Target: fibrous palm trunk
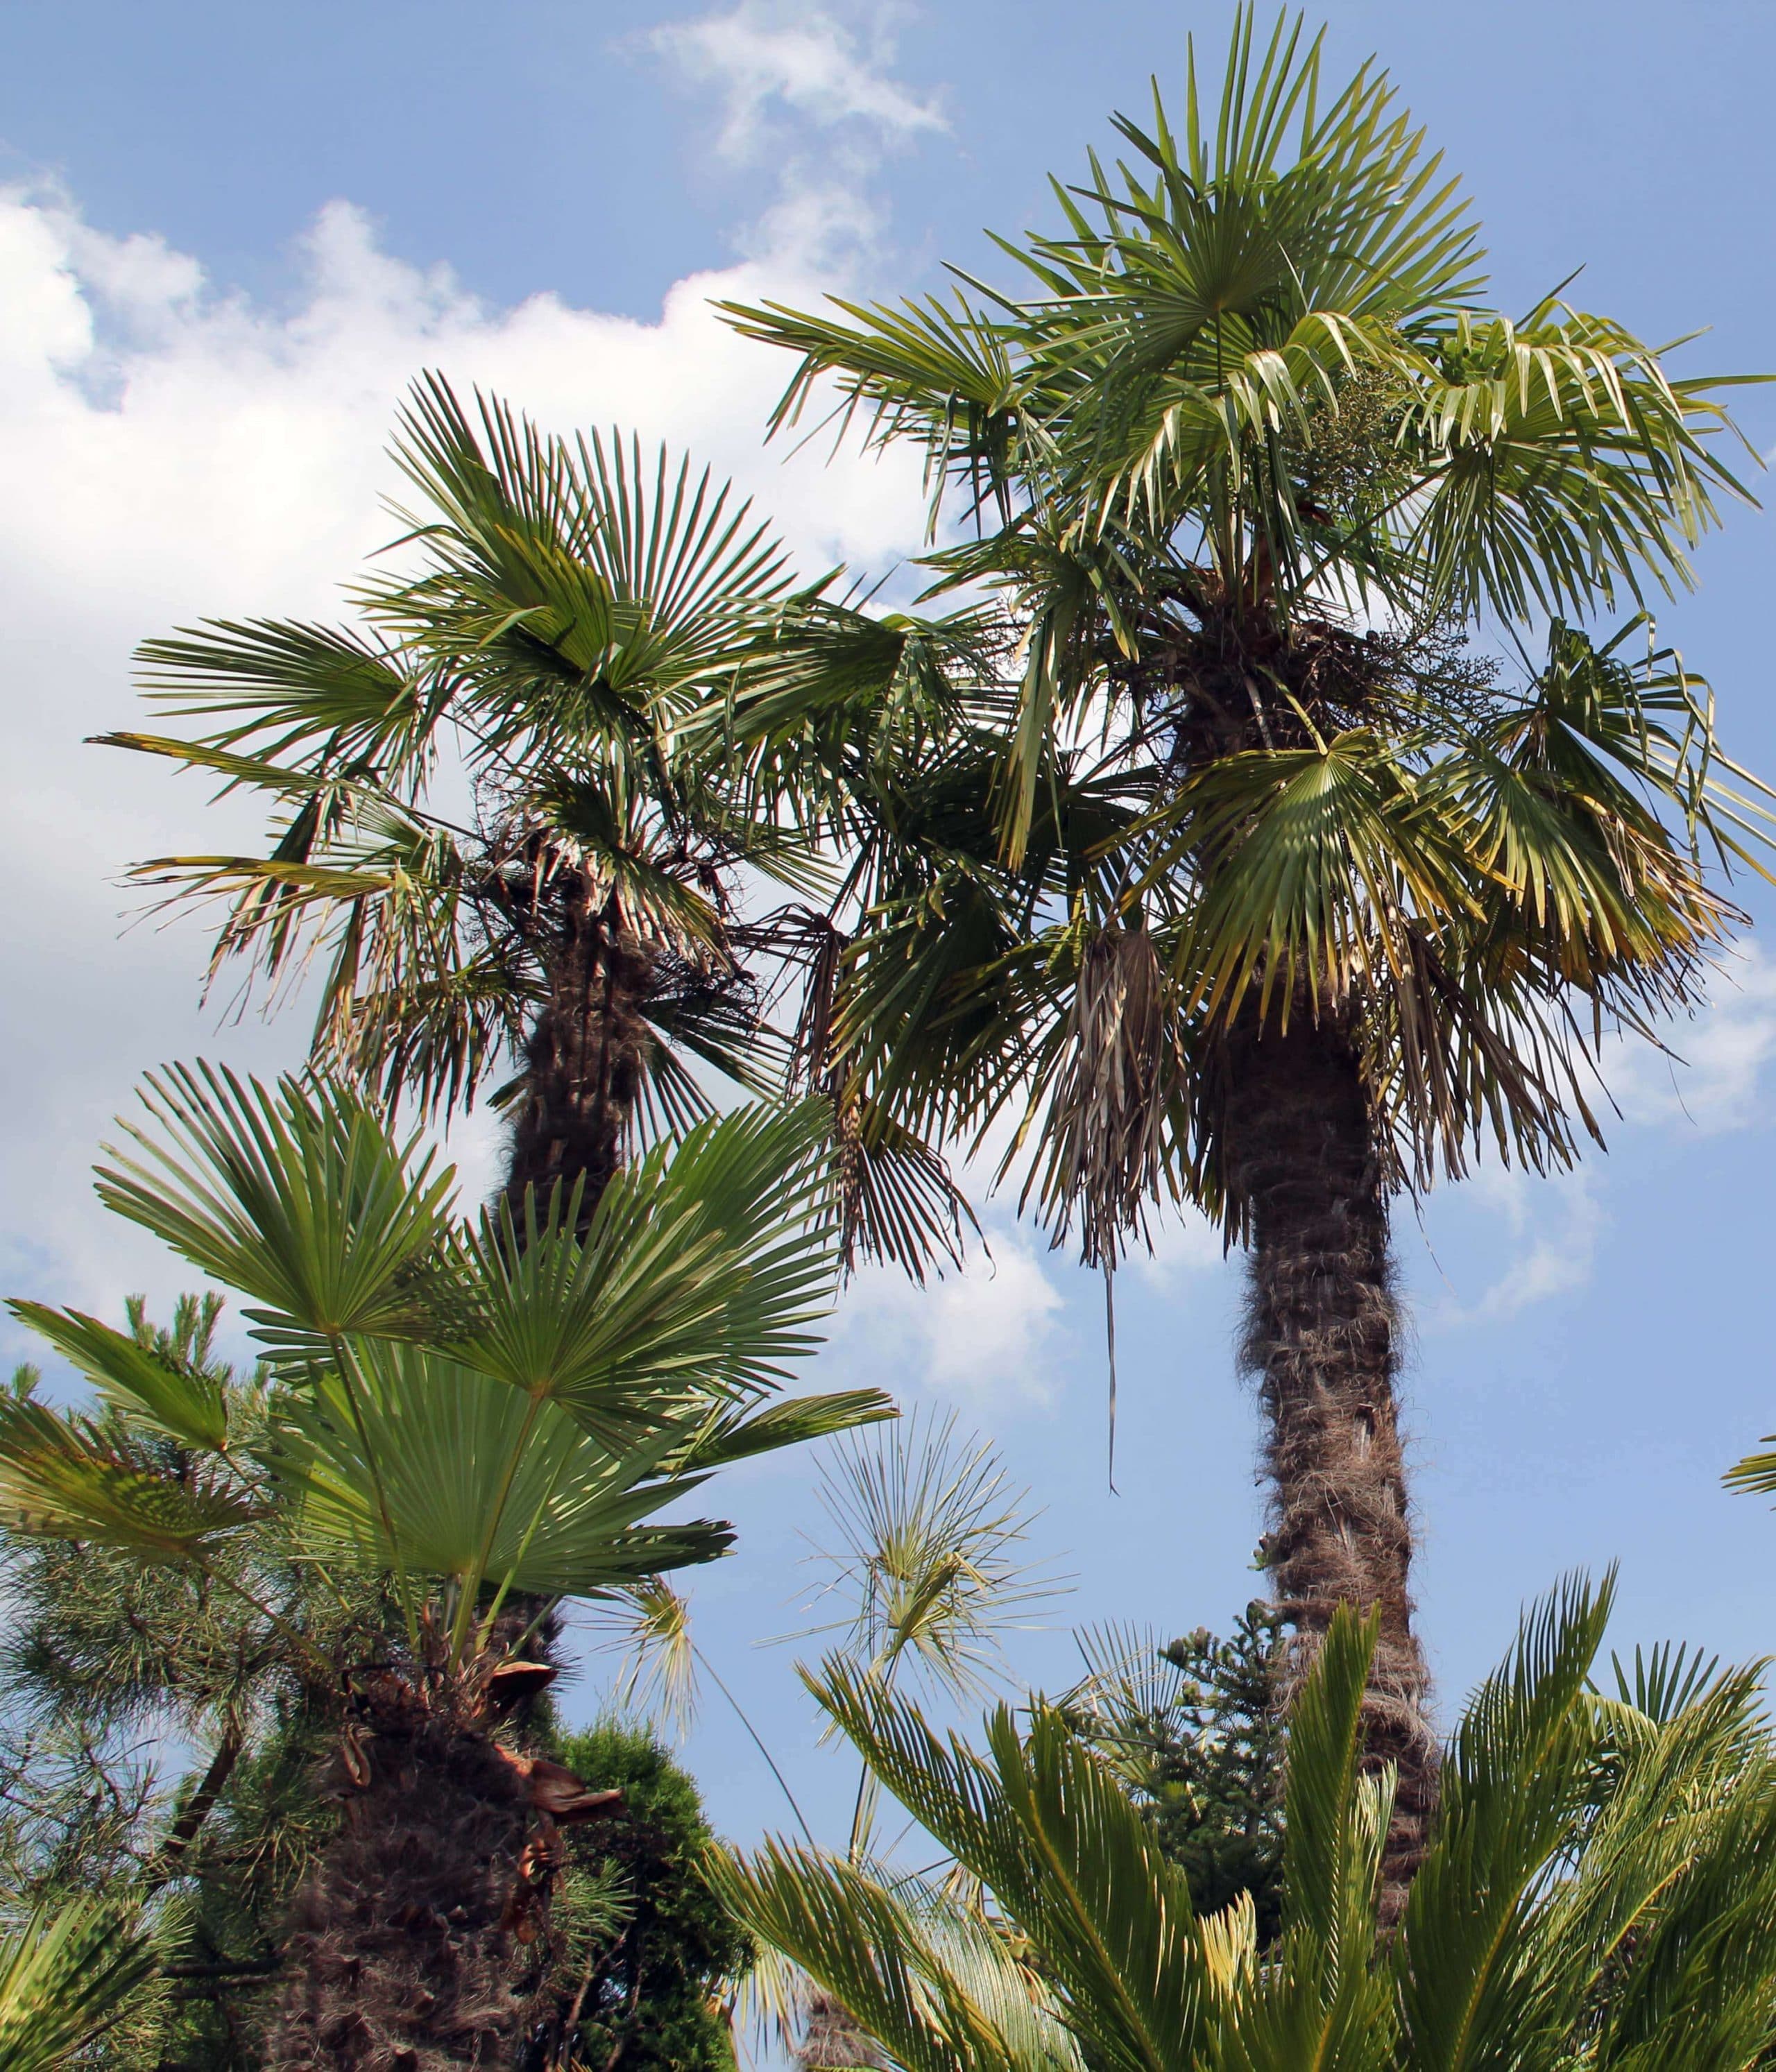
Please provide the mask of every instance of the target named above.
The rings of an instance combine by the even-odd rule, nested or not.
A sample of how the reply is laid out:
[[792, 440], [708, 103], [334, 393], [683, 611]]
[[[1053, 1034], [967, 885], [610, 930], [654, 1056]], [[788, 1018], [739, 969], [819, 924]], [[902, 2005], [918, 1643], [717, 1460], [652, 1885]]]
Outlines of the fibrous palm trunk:
[[512, 1135], [506, 1194], [521, 1225], [524, 1192], [533, 1187], [541, 1205], [557, 1184], [585, 1181], [580, 1212], [583, 1226], [622, 1160], [625, 1133], [639, 1093], [650, 1031], [642, 1012], [656, 959], [610, 898], [596, 908], [575, 903], [566, 909], [548, 959], [550, 992], [527, 1044], [524, 1091]]
[[1228, 1037], [1225, 1054], [1227, 1178], [1248, 1222], [1249, 1297], [1243, 1356], [1259, 1383], [1268, 1425], [1265, 1460], [1272, 1491], [1267, 1562], [1278, 1608], [1294, 1626], [1304, 1667], [1341, 1602], [1379, 1613], [1379, 1634], [1362, 1718], [1367, 1767], [1396, 1766], [1397, 1799], [1383, 1862], [1383, 1922], [1396, 1921], [1423, 1850], [1437, 1794], [1438, 1746], [1427, 1717], [1429, 1676], [1412, 1629], [1408, 1579], [1412, 1542], [1396, 1393], [1399, 1331], [1390, 1252], [1388, 1207], [1374, 1120], [1352, 1043], [1342, 1029], [1297, 1006], [1286, 1030], [1248, 1013]]
[[456, 2068], [502, 2066], [511, 2062], [528, 2008], [516, 1984], [511, 1907], [530, 1815], [521, 1777], [487, 1737], [413, 1703], [382, 1706], [342, 1754], [342, 1826], [297, 1895], [284, 1951], [285, 1981], [265, 2058], [273, 2072], [326, 2066], [337, 2072], [456, 2072]]

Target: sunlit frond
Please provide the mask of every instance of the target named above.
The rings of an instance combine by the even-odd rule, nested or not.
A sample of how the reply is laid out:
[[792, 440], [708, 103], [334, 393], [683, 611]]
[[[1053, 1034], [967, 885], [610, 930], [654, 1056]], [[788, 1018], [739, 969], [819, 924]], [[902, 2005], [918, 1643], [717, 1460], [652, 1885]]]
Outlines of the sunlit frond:
[[0, 1939], [0, 2072], [52, 2072], [82, 2059], [97, 2039], [122, 2018], [132, 1994], [153, 1971], [153, 1959], [145, 1936], [102, 1901], [88, 1900], [33, 1913], [17, 1931]]

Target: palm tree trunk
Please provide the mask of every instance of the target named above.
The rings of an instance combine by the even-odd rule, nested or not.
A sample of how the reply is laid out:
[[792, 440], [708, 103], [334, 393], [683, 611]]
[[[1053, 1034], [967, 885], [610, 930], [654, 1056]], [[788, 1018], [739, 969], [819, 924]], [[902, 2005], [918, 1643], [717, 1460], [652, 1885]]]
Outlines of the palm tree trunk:
[[511, 1910], [530, 1815], [520, 1775], [487, 1739], [447, 1716], [430, 1716], [406, 1693], [374, 1710], [374, 1730], [352, 1745], [352, 1763], [335, 1786], [344, 1802], [339, 1829], [295, 1897], [284, 1955], [284, 1981], [265, 2060], [272, 2072], [325, 2066], [338, 2072], [447, 2072], [456, 2066], [490, 2068], [511, 2063], [530, 2009], [516, 1976]]
[[580, 1212], [582, 1228], [622, 1160], [624, 1134], [640, 1087], [643, 1063], [652, 1034], [640, 1010], [654, 965], [653, 954], [625, 922], [614, 898], [593, 911], [575, 904], [565, 915], [549, 959], [550, 992], [527, 1044], [524, 1089], [513, 1133], [505, 1193], [521, 1223], [524, 1191], [532, 1186], [543, 1202], [556, 1184], [585, 1182]]
[[1340, 1602], [1379, 1611], [1380, 1629], [1363, 1718], [1366, 1767], [1397, 1766], [1399, 1789], [1383, 1868], [1383, 1924], [1396, 1922], [1423, 1851], [1437, 1789], [1438, 1745], [1427, 1716], [1429, 1675], [1412, 1628], [1408, 1578], [1412, 1539], [1396, 1394], [1399, 1335], [1387, 1198], [1374, 1120], [1352, 1046], [1341, 1029], [1297, 1009], [1285, 1032], [1247, 1015], [1229, 1035], [1225, 1054], [1227, 1171], [1232, 1193], [1248, 1219], [1249, 1288], [1243, 1360], [1257, 1379], [1268, 1422], [1265, 1462], [1272, 1490], [1267, 1563], [1279, 1610], [1294, 1626], [1301, 1657], [1309, 1659]]

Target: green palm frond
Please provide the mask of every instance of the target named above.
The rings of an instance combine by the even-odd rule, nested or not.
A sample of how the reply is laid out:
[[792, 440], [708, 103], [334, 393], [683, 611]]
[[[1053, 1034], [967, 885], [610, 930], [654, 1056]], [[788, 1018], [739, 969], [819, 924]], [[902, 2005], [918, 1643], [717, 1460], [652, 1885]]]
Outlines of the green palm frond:
[[938, 1740], [914, 1709], [886, 1696], [875, 1678], [832, 1660], [812, 1688], [880, 1782], [960, 1864], [991, 1891], [1006, 1915], [1038, 1947], [1068, 2025], [1088, 2035], [1096, 2062], [1152, 2071], [1190, 2061], [1208, 2016], [1207, 1970], [1183, 1875], [1161, 1856], [1148, 1827], [1112, 1778], [1069, 1733], [1059, 1714], [1038, 1708], [1026, 1741], [1005, 1707], [988, 1721], [988, 1757]]
[[323, 1080], [266, 1088], [203, 1067], [162, 1071], [148, 1082], [153, 1128], [134, 1131], [141, 1156], [103, 1169], [101, 1185], [111, 1205], [261, 1305], [245, 1312], [270, 1354], [269, 1392], [231, 1399], [205, 1353], [219, 1298], [156, 1335], [134, 1309], [127, 1336], [78, 1313], [15, 1302], [13, 1313], [69, 1355], [117, 1406], [105, 1420], [51, 1410], [23, 1387], [0, 1397], [0, 1508], [16, 1532], [113, 1548], [145, 1564], [178, 1566], [257, 1605], [311, 1671], [320, 1656], [242, 1581], [239, 1548], [249, 1528], [267, 1527], [287, 1557], [388, 1580], [414, 1659], [441, 1648], [454, 1674], [491, 1644], [500, 1606], [513, 1589], [543, 1600], [603, 1596], [725, 1552], [733, 1532], [713, 1522], [654, 1523], [724, 1464], [895, 1414], [876, 1391], [765, 1404], [831, 1298], [836, 1265], [822, 1102], [709, 1120], [618, 1176], [581, 1235], [577, 1189], [526, 1201], [522, 1243], [508, 1205], [472, 1226], [453, 1216], [450, 1174], [393, 1137], [358, 1096]]
[[27, 1396], [0, 1395], [0, 1509], [11, 1530], [34, 1537], [88, 1542], [121, 1549], [150, 1564], [206, 1562], [265, 1514], [256, 1497], [224, 1474], [170, 1476], [163, 1463], [118, 1433], [85, 1419], [64, 1416]]
[[864, 1389], [781, 1400], [759, 1409], [722, 1408], [713, 1412], [673, 1462], [676, 1467], [701, 1472], [791, 1445], [894, 1420], [902, 1415], [893, 1400], [878, 1390]]
[[728, 491], [660, 454], [650, 471], [636, 443], [549, 439], [495, 399], [478, 397], [479, 429], [438, 376], [420, 382], [401, 420], [395, 455], [436, 515], [413, 515], [412, 537], [430, 567], [417, 581], [376, 585], [362, 594], [375, 618], [435, 660], [473, 669], [466, 687], [483, 738], [507, 754], [594, 739], [618, 741], [635, 715], [657, 732], [684, 689], [730, 666], [765, 609], [788, 588], [783, 555], [745, 505], [730, 510]]
[[711, 1860], [711, 1879], [753, 1932], [792, 1959], [908, 2072], [951, 2072], [960, 2065], [982, 2072], [1076, 2072], [1082, 2059], [1072, 2037], [1035, 1977], [1017, 1962], [1003, 1935], [945, 1906], [935, 1896], [844, 1861], [774, 1844], [744, 1864], [725, 1855]]
[[154, 1963], [145, 1939], [104, 1902], [89, 1900], [33, 1914], [15, 1933], [0, 1938], [0, 2072], [54, 2072], [75, 2061], [125, 2013], [132, 1993], [150, 1976]]
[[837, 1262], [824, 1168], [822, 1104], [812, 1101], [787, 1111], [755, 1107], [699, 1124], [674, 1146], [659, 1146], [608, 1185], [582, 1242], [575, 1235], [573, 1200], [527, 1202], [523, 1239], [507, 1207], [462, 1237], [454, 1300], [461, 1306], [449, 1346], [456, 1358], [532, 1396], [556, 1402], [594, 1433], [671, 1404], [755, 1399], [779, 1382], [787, 1362], [817, 1342], [804, 1329], [828, 1306]]
[[[1728, 1472], [1722, 1480], [1729, 1489], [1755, 1493], [1776, 1493], [1776, 1450], [1748, 1455]], [[1766, 1435], [1763, 1443], [1767, 1447], [1776, 1448], [1776, 1434]]]
[[1198, 2072], [1294, 2072], [1310, 2064], [1355, 2072], [1473, 2072], [1507, 2062], [1529, 2072], [1751, 2066], [1769, 2054], [1775, 1984], [1776, 1749], [1760, 1708], [1758, 1666], [1689, 1680], [1653, 1715], [1587, 1685], [1612, 1593], [1573, 1581], [1526, 1615], [1514, 1655], [1472, 1700], [1455, 1733], [1437, 1834], [1398, 1931], [1378, 1942], [1375, 1892], [1392, 1781], [1360, 1773], [1359, 1722], [1376, 1624], [1340, 1610], [1292, 1707], [1283, 1932], [1260, 1952], [1249, 1899], [1198, 1921], [1137, 1811], [1051, 1709], [1036, 1700], [1023, 1736], [1003, 1708], [989, 1720], [983, 1749], [939, 1735], [875, 1678], [832, 1662], [812, 1688], [880, 1780], [960, 1866], [976, 1897], [781, 1844], [713, 1867], [717, 1885], [753, 1931], [802, 1967], [897, 2062], [960, 2072], [1009, 2072], [1060, 2062]]
[[832, 1602], [844, 1608], [836, 1620], [806, 1629], [812, 1634], [844, 1629], [848, 1657], [893, 1683], [922, 1678], [934, 1690], [964, 1696], [985, 1689], [1001, 1668], [1000, 1637], [1008, 1625], [1054, 1597], [1059, 1583], [1031, 1564], [1025, 1548], [1035, 1516], [989, 1445], [960, 1432], [953, 1413], [935, 1419], [916, 1412], [890, 1428], [850, 1437], [828, 1453], [820, 1462], [818, 1494], [835, 1543], [816, 1545], [814, 1559], [824, 1577], [809, 1601], [817, 1612]]
[[[416, 674], [399, 649], [371, 637], [303, 623], [212, 621], [172, 639], [145, 642], [138, 653], [143, 687], [153, 703], [170, 717], [221, 722], [212, 745], [235, 751], [250, 743], [254, 754], [269, 763], [300, 751], [317, 775], [379, 774], [389, 782], [421, 774], [428, 761], [440, 712], [439, 691]], [[144, 742], [127, 735], [114, 737], [117, 745], [140, 747]]]
[[1593, 1729], [1581, 1699], [1614, 1601], [1611, 1583], [1596, 1591], [1575, 1581], [1526, 1618], [1512, 1662], [1488, 1680], [1470, 1704], [1451, 1745], [1436, 1838], [1413, 1885], [1401, 1934], [1401, 2014], [1420, 2062], [1453, 2070], [1523, 2051], [1550, 2018], [1573, 2011], [1548, 2004], [1544, 1992], [1554, 1981], [1538, 1973], [1536, 1894], [1547, 1867], [1566, 1838], [1590, 1754]]
[[204, 1064], [149, 1075], [142, 1097], [152, 1127], [124, 1124], [137, 1154], [111, 1153], [117, 1163], [99, 1169], [99, 1195], [108, 1207], [150, 1230], [199, 1268], [262, 1305], [246, 1311], [261, 1342], [279, 1357], [306, 1358], [344, 1336], [405, 1336], [426, 1327], [416, 1284], [442, 1243], [451, 1202], [454, 1169], [438, 1170], [435, 1153], [399, 1143], [362, 1099], [335, 1083], [282, 1080], [274, 1091]]
[[801, 314], [777, 304], [716, 306], [742, 335], [791, 349], [800, 356], [800, 366], [771, 419], [772, 431], [796, 425], [824, 380], [835, 388], [841, 426], [859, 410], [866, 413], [875, 442], [912, 435], [927, 447], [928, 485], [935, 500], [952, 475], [964, 475], [977, 506], [1005, 493], [1020, 421], [1024, 380], [1013, 345], [960, 294], [948, 303], [935, 297], [894, 306], [863, 306], [829, 298], [849, 323]]
[[664, 1462], [681, 1437], [671, 1426], [618, 1447], [588, 1434], [581, 1424], [549, 1402], [532, 1403], [501, 1382], [415, 1346], [387, 1344], [363, 1349], [352, 1395], [335, 1380], [288, 1395], [278, 1411], [273, 1470], [292, 1508], [296, 1544], [318, 1560], [343, 1561], [375, 1574], [398, 1570], [450, 1581], [472, 1593], [482, 1582], [547, 1596], [594, 1597], [643, 1577], [719, 1556], [733, 1540], [729, 1529], [705, 1523], [658, 1527], [643, 1521], [698, 1488], [705, 1477], [671, 1474]]
[[632, 1711], [666, 1726], [680, 1739], [689, 1731], [696, 1711], [697, 1692], [697, 1651], [693, 1633], [689, 1601], [662, 1576], [641, 1579], [602, 1604], [598, 1623], [603, 1647], [620, 1657], [612, 1684], [611, 1702], [620, 1711]]
[[14, 1301], [6, 1304], [13, 1316], [52, 1343], [117, 1408], [184, 1445], [205, 1452], [226, 1452], [228, 1441], [227, 1392], [220, 1376], [195, 1361], [181, 1359], [73, 1309], [57, 1311], [39, 1304]]

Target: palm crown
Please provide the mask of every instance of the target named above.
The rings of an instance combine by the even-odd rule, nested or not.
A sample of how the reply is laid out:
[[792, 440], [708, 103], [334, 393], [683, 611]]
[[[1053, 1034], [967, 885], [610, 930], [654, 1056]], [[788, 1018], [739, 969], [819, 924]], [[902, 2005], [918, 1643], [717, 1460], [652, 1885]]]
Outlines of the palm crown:
[[[201, 723], [192, 738], [118, 732], [107, 743], [174, 758], [272, 801], [275, 843], [263, 856], [185, 854], [144, 863], [136, 874], [186, 902], [224, 903], [211, 976], [239, 959], [273, 989], [325, 960], [314, 1061], [425, 1112], [470, 1104], [485, 1091], [514, 1118], [508, 1194], [581, 1181], [585, 1214], [624, 1157], [709, 1112], [709, 1072], [748, 1092], [814, 1089], [837, 1104], [845, 1258], [861, 1248], [920, 1270], [932, 1252], [954, 1252], [960, 1207], [939, 1157], [834, 1070], [829, 1015], [840, 918], [876, 903], [904, 850], [882, 817], [893, 769], [929, 756], [959, 706], [945, 664], [980, 648], [980, 614], [873, 615], [825, 579], [793, 586], [784, 554], [729, 490], [617, 439], [552, 438], [488, 397], [473, 421], [441, 376], [417, 385], [393, 451], [423, 501], [397, 544], [417, 565], [358, 586], [359, 628], [214, 620], [139, 650], [150, 698], [174, 718]], [[792, 714], [791, 753], [734, 754], [729, 720], [742, 680], [750, 715]], [[834, 874], [818, 843], [837, 826], [853, 857]]]
[[[1323, 97], [1320, 45], [1283, 20], [1264, 45], [1241, 17], [1217, 113], [1200, 106], [1193, 59], [1181, 137], [1157, 101], [1149, 125], [1118, 121], [1133, 161], [1057, 194], [1067, 233], [1004, 246], [1030, 284], [1015, 301], [966, 278], [953, 298], [807, 315], [775, 306], [730, 310], [741, 328], [800, 356], [779, 421], [791, 421], [825, 378], [882, 441], [911, 438], [926, 450], [935, 517], [960, 495], [964, 538], [928, 556], [938, 590], [983, 586], [999, 602], [1013, 658], [975, 885], [1011, 902], [1034, 879], [1046, 925], [1012, 962], [989, 959], [961, 977], [934, 923], [919, 1016], [871, 999], [862, 950], [855, 1020], [875, 1028], [880, 1068], [927, 1127], [976, 1126], [1021, 1087], [1042, 1136], [1042, 1190], [1054, 1215], [1084, 1216], [1087, 1256], [1115, 1256], [1157, 1151], [1236, 1230], [1249, 1209], [1229, 1183], [1211, 1052], [1241, 1016], [1350, 1022], [1401, 1176], [1459, 1170], [1482, 1135], [1531, 1162], [1567, 1159], [1593, 1121], [1582, 1058], [1600, 1027], [1684, 1005], [1732, 914], [1702, 880], [1705, 861], [1744, 859], [1768, 825], [1762, 791], [1720, 756], [1705, 687], [1648, 635], [1640, 659], [1630, 628], [1600, 647], [1566, 621], [1688, 583], [1688, 549], [1742, 488], [1709, 441], [1729, 427], [1713, 381], [1679, 379], [1621, 326], [1549, 298], [1516, 322], [1483, 307], [1476, 229], [1466, 201], [1374, 71]], [[1042, 824], [1114, 781], [1125, 809], [1063, 881], [1046, 870]], [[1512, 689], [1462, 651], [1462, 629], [1481, 616], [1506, 628], [1545, 626], [1547, 659]], [[1131, 1071], [1104, 1027], [1158, 993], [1176, 1040]], [[984, 987], [999, 989], [1022, 1034], [994, 1048], [957, 1045]]]
[[788, 590], [783, 555], [727, 491], [622, 442], [553, 440], [486, 399], [476, 426], [441, 378], [418, 384], [393, 451], [423, 505], [402, 516], [416, 568], [362, 583], [357, 631], [280, 622], [214, 623], [142, 649], [150, 691], [171, 714], [207, 722], [198, 739], [117, 734], [113, 743], [176, 757], [277, 803], [279, 838], [267, 856], [178, 856], [146, 866], [145, 876], [230, 904], [215, 960], [247, 956], [273, 985], [319, 948], [328, 958], [315, 1046], [318, 1059], [428, 1110], [503, 1089], [518, 1110], [512, 1189], [587, 1176], [587, 1207], [631, 1144], [709, 1112], [691, 1058], [758, 1090], [777, 1083], [780, 1063], [732, 920], [732, 874], [741, 860], [802, 883], [787, 843], [723, 796], [714, 769], [686, 752], [680, 729]]

